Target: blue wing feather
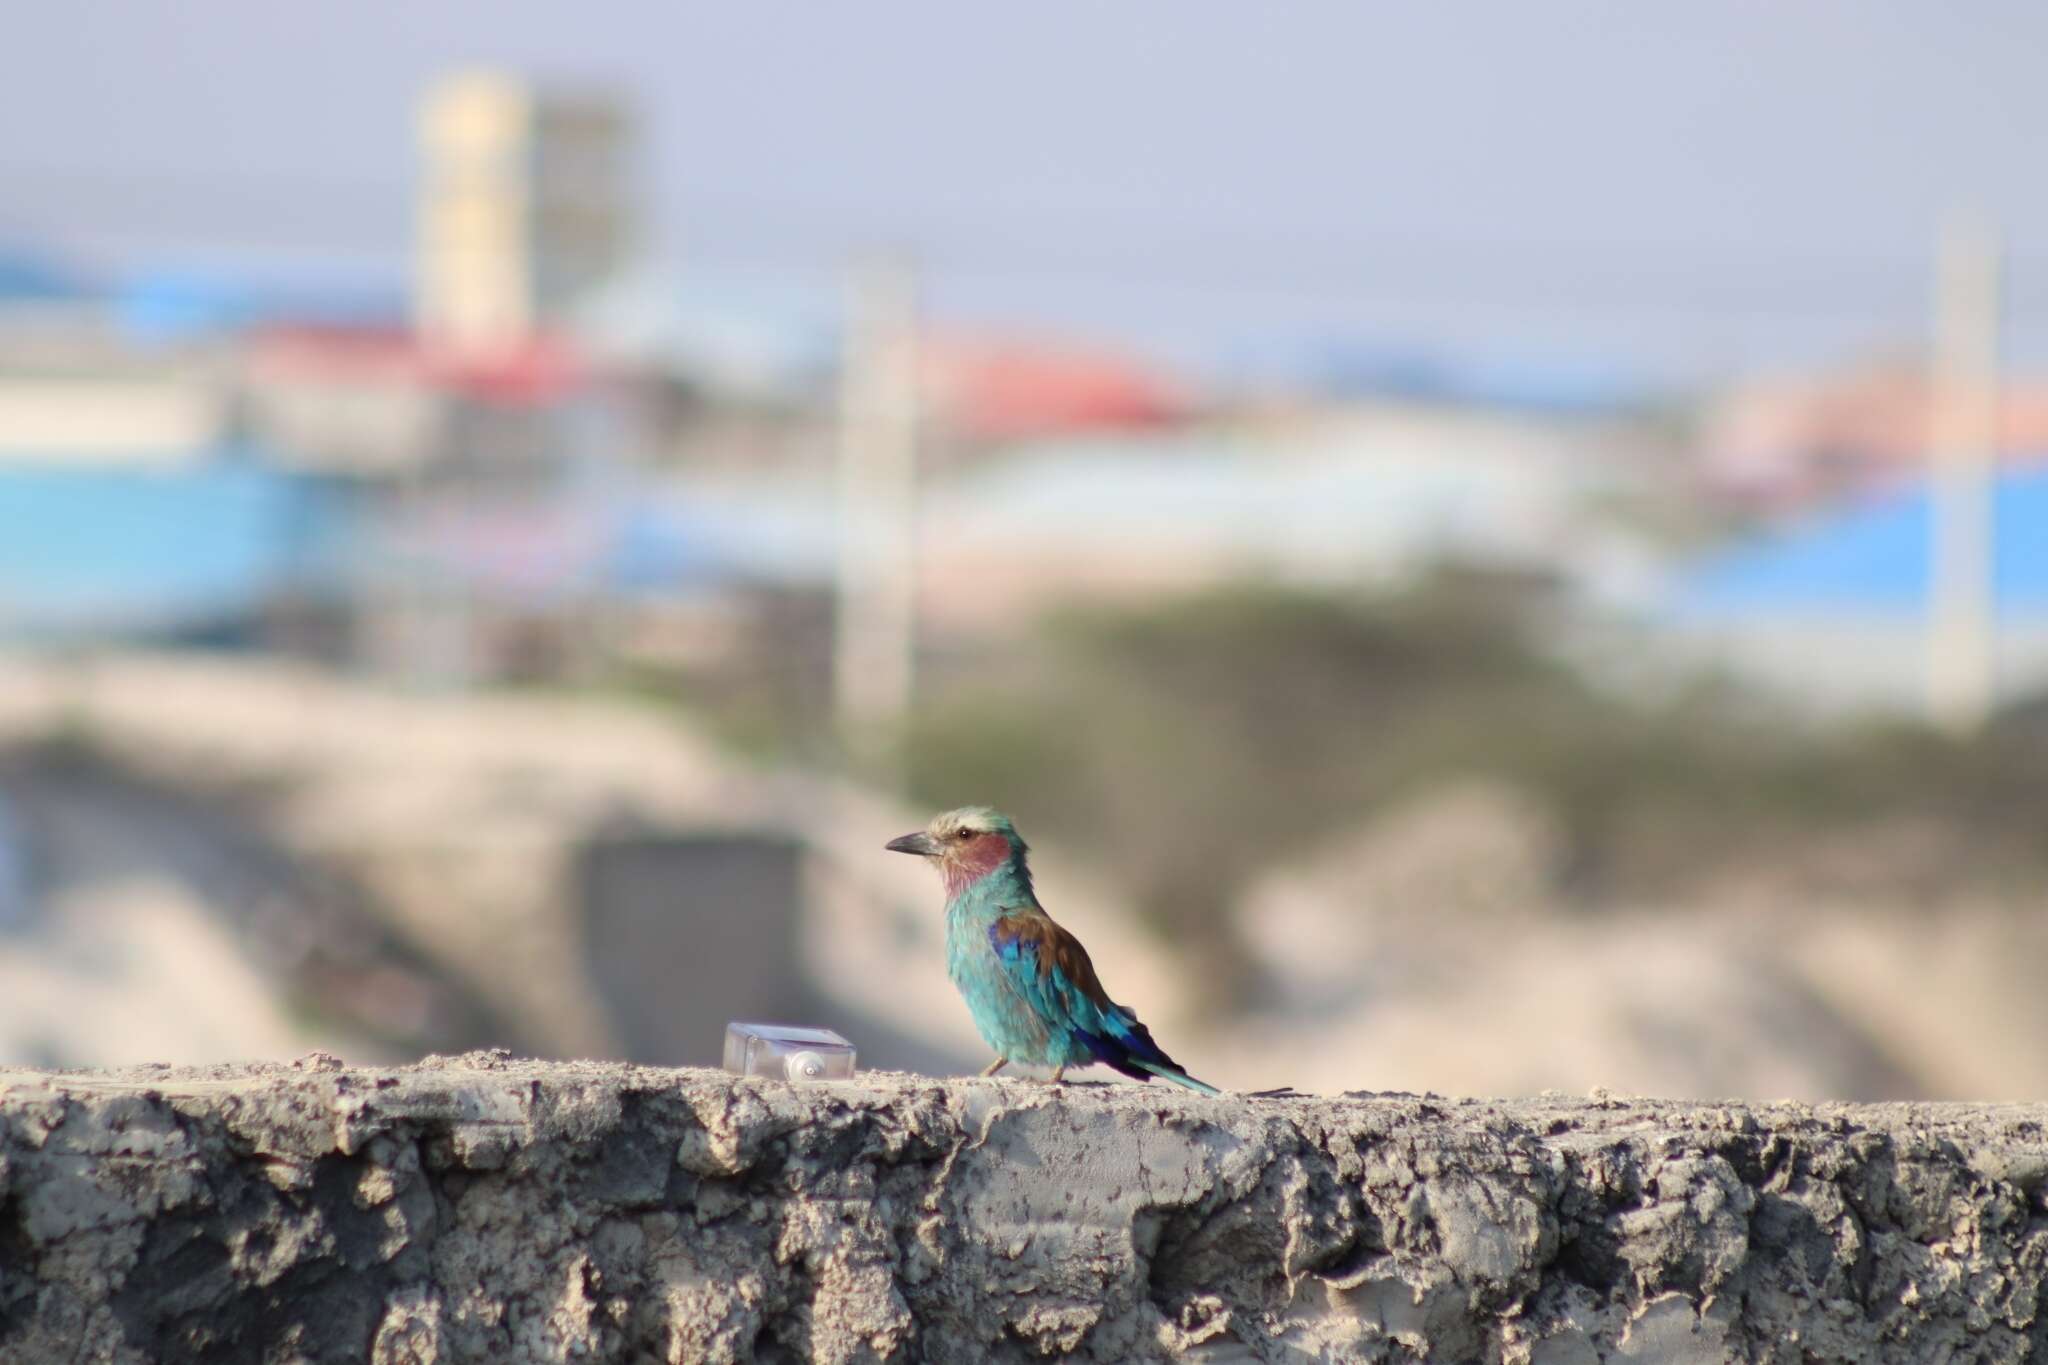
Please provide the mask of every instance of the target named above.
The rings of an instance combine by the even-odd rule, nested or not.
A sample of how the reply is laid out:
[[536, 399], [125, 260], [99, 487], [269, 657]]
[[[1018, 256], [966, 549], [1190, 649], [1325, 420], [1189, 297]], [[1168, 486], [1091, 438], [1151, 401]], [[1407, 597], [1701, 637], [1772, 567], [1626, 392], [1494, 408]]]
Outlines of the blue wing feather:
[[988, 938], [1003, 967], [1005, 977], [1053, 1033], [1065, 1035], [1093, 1060], [1141, 1080], [1157, 1074], [1192, 1082], [1155, 1042], [1133, 1011], [1108, 999], [1081, 944], [1047, 915], [1025, 911], [1003, 916], [989, 925]]

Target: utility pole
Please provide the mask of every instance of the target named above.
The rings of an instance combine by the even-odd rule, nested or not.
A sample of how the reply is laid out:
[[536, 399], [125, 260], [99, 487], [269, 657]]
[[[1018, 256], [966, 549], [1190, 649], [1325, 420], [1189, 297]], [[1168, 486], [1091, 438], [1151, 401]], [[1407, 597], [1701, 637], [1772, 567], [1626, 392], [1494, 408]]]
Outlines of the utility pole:
[[838, 480], [839, 550], [834, 652], [834, 717], [848, 755], [871, 777], [894, 790], [902, 785], [901, 742], [914, 687], [917, 442], [919, 415], [916, 288], [912, 269], [900, 260], [858, 266], [849, 280], [841, 374]]
[[1927, 702], [1931, 721], [1952, 734], [1968, 736], [1980, 730], [1995, 703], [1995, 532], [1993, 504], [1999, 416], [2000, 243], [1990, 223], [1957, 215], [1943, 226], [1938, 259], [1930, 454], [1931, 532], [1930, 595], [1927, 628]]

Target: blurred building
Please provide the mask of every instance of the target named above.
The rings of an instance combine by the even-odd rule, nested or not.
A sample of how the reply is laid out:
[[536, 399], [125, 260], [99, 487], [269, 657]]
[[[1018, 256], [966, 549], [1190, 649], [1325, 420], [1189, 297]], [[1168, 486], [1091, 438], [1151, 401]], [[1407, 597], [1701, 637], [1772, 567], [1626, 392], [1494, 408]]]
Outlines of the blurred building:
[[376, 287], [276, 282], [205, 273], [155, 270], [91, 286], [81, 283], [59, 297], [41, 293], [25, 299], [0, 291], [0, 463], [61, 467], [187, 468], [209, 462], [225, 447], [241, 446], [264, 464], [337, 473], [381, 472], [417, 447], [418, 417], [394, 412], [377, 386], [357, 384], [308, 421], [289, 366], [279, 364], [273, 335], [387, 335], [400, 303]]
[[459, 467], [508, 479], [527, 474], [566, 453], [570, 440], [568, 412], [590, 401], [587, 367], [573, 345], [555, 338], [535, 336], [484, 352], [447, 351], [400, 327], [329, 326], [301, 322], [251, 330], [240, 348], [243, 418], [292, 467], [372, 479], [422, 476]]
[[9, 349], [0, 356], [0, 462], [88, 468], [113, 465], [165, 469], [189, 463], [232, 434], [235, 416], [233, 383], [226, 358], [216, 355], [146, 356], [80, 337], [75, 344]]
[[[336, 589], [350, 500], [343, 490], [292, 471], [279, 450], [250, 435], [241, 351], [232, 335], [213, 327], [137, 332], [138, 301], [161, 296], [144, 280], [95, 289], [78, 282], [60, 289], [46, 282], [23, 297], [19, 279], [0, 303], [0, 640], [76, 643], [114, 639], [255, 641], [276, 613], [327, 598]], [[236, 299], [252, 303], [257, 292], [236, 290]]]
[[608, 95], [547, 91], [503, 73], [475, 72], [447, 78], [428, 95], [420, 114], [421, 175], [416, 304], [416, 328], [432, 341], [458, 349], [488, 349], [517, 344], [565, 322], [573, 308], [621, 268], [633, 238], [628, 168], [633, 123], [622, 104]]
[[243, 445], [172, 451], [176, 468], [147, 463], [90, 467], [0, 462], [0, 639], [73, 643], [127, 639], [257, 642], [280, 615], [332, 609], [344, 592], [352, 506], [344, 490], [270, 467], [260, 452]]
[[[1933, 387], [1927, 366], [1915, 360], [1876, 363], [1820, 375], [1766, 377], [1738, 385], [1706, 404], [1699, 434], [1702, 474], [1710, 489], [1744, 507], [1769, 511], [1822, 506], [1837, 499], [1901, 485], [1917, 477], [1925, 464], [1933, 414]], [[2048, 451], [2048, 383], [2019, 378], [2005, 382], [2000, 402], [1998, 447], [2023, 463], [2030, 453]]]
[[[1659, 635], [1687, 666], [1709, 664], [1766, 684], [1810, 706], [1917, 710], [1926, 694], [1935, 555], [1933, 500], [1924, 479], [1901, 488], [1850, 498], [1780, 529], [1700, 558], [1674, 576], [1656, 617]], [[2013, 699], [2048, 689], [2048, 460], [2019, 460], [1999, 474], [1992, 489], [1994, 662], [2000, 694]]]
[[[1247, 578], [1329, 587], [1401, 585], [1442, 567], [1461, 566], [1565, 581], [1587, 574], [1608, 540], [1628, 535], [1602, 509], [1642, 477], [1642, 435], [1624, 424], [1594, 431], [1548, 419], [1417, 404], [1354, 404], [1326, 407], [1273, 425], [1217, 423], [1162, 433], [1137, 432], [1028, 443], [928, 491], [923, 510], [919, 573], [926, 618], [937, 627], [1005, 629], [1062, 600], [1135, 600]], [[971, 594], [951, 590], [964, 581], [977, 585]]]
[[822, 410], [831, 403], [841, 344], [839, 315], [843, 302], [828, 282], [764, 273], [689, 271], [640, 261], [590, 296], [577, 311], [576, 334], [586, 350], [611, 370], [665, 383], [678, 398], [677, 415], [694, 418], [709, 412], [749, 411], [786, 414], [796, 409]]

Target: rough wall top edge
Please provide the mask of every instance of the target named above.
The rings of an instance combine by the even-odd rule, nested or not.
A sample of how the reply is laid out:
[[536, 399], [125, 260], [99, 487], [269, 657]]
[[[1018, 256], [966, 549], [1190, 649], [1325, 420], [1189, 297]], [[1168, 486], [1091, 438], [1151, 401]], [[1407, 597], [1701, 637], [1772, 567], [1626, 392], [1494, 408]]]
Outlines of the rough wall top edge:
[[66, 1073], [0, 1071], [0, 1361], [426, 1361], [1479, 1360], [1553, 1365], [1608, 1360], [2019, 1360], [2038, 1355], [2048, 1334], [2048, 1105], [1743, 1105], [1613, 1098], [1493, 1100], [1404, 1095], [1208, 1099], [1161, 1087], [863, 1075], [852, 1082], [797, 1089], [705, 1071], [526, 1061], [486, 1052], [399, 1068], [345, 1068], [334, 1062]]

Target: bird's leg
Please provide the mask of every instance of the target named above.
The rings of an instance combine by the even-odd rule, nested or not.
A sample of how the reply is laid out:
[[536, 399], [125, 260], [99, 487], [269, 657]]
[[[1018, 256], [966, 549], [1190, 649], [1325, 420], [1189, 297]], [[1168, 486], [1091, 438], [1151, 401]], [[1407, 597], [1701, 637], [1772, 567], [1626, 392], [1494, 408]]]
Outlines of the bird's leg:
[[1064, 1064], [1055, 1068], [1051, 1077], [1051, 1083], [1056, 1085], [1063, 1084], [1063, 1076], [1066, 1068]]
[[979, 1075], [984, 1078], [993, 1076], [1008, 1064], [1008, 1059], [1003, 1057], [997, 1057], [994, 1061], [981, 1071]]

